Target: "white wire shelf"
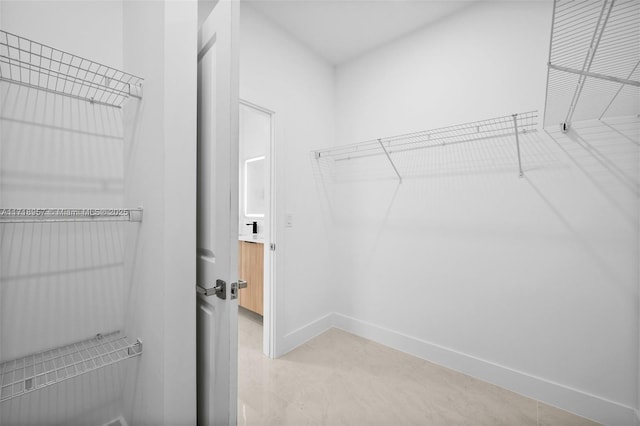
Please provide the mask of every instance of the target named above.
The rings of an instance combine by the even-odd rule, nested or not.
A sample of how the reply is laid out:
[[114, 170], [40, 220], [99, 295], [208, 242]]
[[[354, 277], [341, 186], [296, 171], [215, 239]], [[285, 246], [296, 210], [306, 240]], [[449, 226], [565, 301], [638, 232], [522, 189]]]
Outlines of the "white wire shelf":
[[98, 335], [94, 338], [9, 361], [0, 364], [0, 403], [14, 398], [98, 369], [142, 354], [142, 343], [139, 338], [134, 344], [130, 342], [117, 331], [104, 335]]
[[544, 126], [559, 125], [565, 132], [573, 120], [601, 119], [606, 116], [637, 115], [640, 110], [640, 4], [637, 0], [554, 0], [549, 57]]
[[69, 209], [70, 208], [0, 208], [0, 223], [23, 223], [46, 222], [100, 222], [113, 221], [120, 222], [124, 221], [129, 222], [142, 222], [143, 214], [143, 208], [130, 209], [122, 208]]
[[141, 99], [143, 79], [116, 69], [69, 53], [8, 32], [0, 30], [0, 80], [6, 81], [98, 104], [121, 107], [125, 100], [130, 97]]
[[327, 149], [313, 151], [314, 155], [317, 160], [329, 158], [336, 162], [377, 156], [386, 156], [399, 180], [402, 181], [402, 177], [393, 160], [393, 155], [410, 151], [492, 139], [501, 137], [512, 136], [517, 148], [517, 160], [520, 176], [523, 176], [520, 156], [519, 135], [537, 131], [538, 111], [531, 111], [440, 128], [361, 142]]

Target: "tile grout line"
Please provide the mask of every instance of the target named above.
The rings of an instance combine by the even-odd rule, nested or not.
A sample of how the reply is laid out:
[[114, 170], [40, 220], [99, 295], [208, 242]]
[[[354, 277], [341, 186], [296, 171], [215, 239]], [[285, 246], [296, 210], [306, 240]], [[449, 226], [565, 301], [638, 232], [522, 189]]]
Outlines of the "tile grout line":
[[539, 426], [539, 403], [541, 402], [537, 401], [536, 402], [536, 415], [537, 423], [536, 421], [537, 426]]

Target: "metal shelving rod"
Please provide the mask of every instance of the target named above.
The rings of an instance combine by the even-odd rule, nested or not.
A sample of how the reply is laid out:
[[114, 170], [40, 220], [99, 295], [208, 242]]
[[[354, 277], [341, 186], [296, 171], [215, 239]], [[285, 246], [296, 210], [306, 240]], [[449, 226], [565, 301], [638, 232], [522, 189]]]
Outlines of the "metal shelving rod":
[[29, 223], [72, 222], [98, 222], [113, 221], [142, 222], [143, 216], [143, 208], [138, 208], [134, 209], [116, 208], [77, 209], [69, 208], [0, 208], [0, 223]]
[[[549, 53], [547, 63], [550, 64], [551, 60], [552, 49], [553, 43], [554, 27], [556, 24], [556, 18], [558, 5], [557, 0], [554, 0], [553, 13], [552, 11], [551, 35], [549, 45]], [[550, 73], [549, 69], [547, 69], [546, 87], [545, 94], [545, 101], [544, 105], [547, 105], [549, 95]], [[546, 125], [546, 114], [543, 118], [543, 127], [547, 126]]]
[[[614, 0], [608, 0], [609, 3], [605, 0], [595, 29], [593, 35], [580, 75], [580, 77], [577, 85], [566, 117], [564, 121], [568, 126], [570, 123], [574, 113], [583, 89], [587, 75], [583, 74], [590, 71], [598, 46], [601, 40], [613, 8]], [[602, 20], [605, 10], [607, 10], [604, 20]]]
[[93, 338], [6, 362], [0, 363], [0, 402], [4, 402], [14, 398], [98, 369], [142, 354], [142, 342], [139, 338], [133, 343], [129, 342], [125, 336], [121, 336], [119, 330], [105, 335], [99, 334]]
[[616, 77], [594, 72], [586, 71], [582, 71], [552, 64], [549, 64], [549, 68], [586, 77], [591, 77], [622, 84], [640, 87], [640, 81]]
[[97, 104], [121, 107], [125, 100], [130, 97], [141, 99], [143, 79], [116, 69], [8, 32], [0, 30], [0, 81], [6, 81], [16, 84], [91, 102]]
[[518, 163], [519, 171], [519, 177], [523, 177], [523, 172], [522, 168], [521, 159], [520, 147], [518, 131], [517, 114], [512, 114], [513, 118], [514, 130], [515, 137], [517, 150]]
[[[618, 96], [625, 86], [625, 83], [622, 83], [614, 95], [611, 100], [607, 105], [598, 119], [601, 120], [610, 107]], [[629, 74], [628, 77], [629, 79], [633, 75], [640, 64], [640, 59], [635, 65]], [[639, 83], [636, 85], [640, 86], [640, 82], [636, 82]]]
[[437, 148], [449, 145], [488, 140], [515, 135], [518, 153], [518, 163], [521, 177], [523, 175], [520, 152], [519, 134], [537, 131], [537, 110], [527, 112], [435, 129], [422, 131], [346, 145], [314, 151], [315, 160], [323, 160], [344, 161], [384, 155], [389, 160], [397, 177], [402, 181], [402, 175], [391, 155], [416, 150], [430, 148]]
[[402, 183], [402, 178], [395, 165], [383, 143], [381, 139], [377, 139], [380, 145], [391, 165], [394, 171], [398, 177], [399, 178], [399, 182]]

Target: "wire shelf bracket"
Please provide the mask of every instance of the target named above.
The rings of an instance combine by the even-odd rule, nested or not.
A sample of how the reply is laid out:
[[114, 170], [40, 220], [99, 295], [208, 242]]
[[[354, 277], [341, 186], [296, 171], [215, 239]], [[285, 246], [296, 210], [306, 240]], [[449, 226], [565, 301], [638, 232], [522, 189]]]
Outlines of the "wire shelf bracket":
[[343, 161], [383, 155], [387, 158], [400, 182], [404, 180], [391, 154], [468, 142], [486, 140], [494, 138], [514, 136], [516, 148], [519, 176], [523, 178], [524, 174], [522, 165], [519, 135], [537, 131], [537, 110], [516, 114], [440, 128], [367, 141], [325, 149], [312, 151], [315, 160], [328, 159], [335, 161]]
[[518, 133], [518, 129], [517, 116], [519, 114], [513, 114], [512, 117], [513, 117], [514, 131], [515, 138], [516, 144], [517, 154], [519, 173], [519, 177], [523, 177], [524, 175], [521, 160], [520, 145]]
[[0, 224], [5, 223], [70, 222], [142, 222], [143, 216], [143, 207], [134, 209], [116, 208], [75, 209], [63, 208], [0, 208]]
[[392, 159], [384, 145], [381, 139], [377, 139], [380, 145], [391, 165], [395, 173], [399, 179], [399, 183], [402, 183], [402, 178], [395, 165]]
[[90, 102], [94, 104], [122, 107], [124, 101], [130, 97], [142, 99], [142, 91], [143, 79], [125, 72], [5, 31], [0, 29], [0, 81], [5, 81], [40, 90]]
[[619, 100], [624, 88], [640, 88], [639, 66], [640, 62], [640, 3], [636, 0], [599, 0], [591, 2], [584, 2], [565, 0], [554, 0], [548, 66], [544, 121], [542, 126], [547, 127], [550, 121], [560, 122], [561, 130], [566, 133], [575, 119], [602, 119], [618, 98], [619, 102], [618, 114], [633, 115], [638, 113], [638, 103], [633, 101], [638, 97], [638, 91], [629, 91], [627, 100]]
[[100, 334], [90, 339], [9, 361], [0, 364], [0, 403], [55, 384], [121, 361], [142, 355], [142, 341], [138, 339], [132, 343], [118, 331], [104, 335]]

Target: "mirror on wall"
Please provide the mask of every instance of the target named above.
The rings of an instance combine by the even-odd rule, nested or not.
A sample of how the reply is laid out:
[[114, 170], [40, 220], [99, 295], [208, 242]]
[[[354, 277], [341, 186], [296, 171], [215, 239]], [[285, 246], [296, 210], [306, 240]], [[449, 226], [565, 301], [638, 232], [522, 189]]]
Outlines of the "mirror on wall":
[[265, 211], [265, 156], [261, 156], [245, 160], [244, 168], [244, 198], [245, 216], [250, 217], [264, 217]]

